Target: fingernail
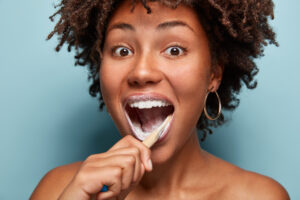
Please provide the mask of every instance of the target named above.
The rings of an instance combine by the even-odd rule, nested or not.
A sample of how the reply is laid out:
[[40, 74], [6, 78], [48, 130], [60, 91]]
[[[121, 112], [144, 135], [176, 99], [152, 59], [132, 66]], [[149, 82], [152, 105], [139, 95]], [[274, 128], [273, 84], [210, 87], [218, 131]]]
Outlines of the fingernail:
[[151, 159], [148, 159], [148, 164], [150, 171], [151, 171], [153, 167]]

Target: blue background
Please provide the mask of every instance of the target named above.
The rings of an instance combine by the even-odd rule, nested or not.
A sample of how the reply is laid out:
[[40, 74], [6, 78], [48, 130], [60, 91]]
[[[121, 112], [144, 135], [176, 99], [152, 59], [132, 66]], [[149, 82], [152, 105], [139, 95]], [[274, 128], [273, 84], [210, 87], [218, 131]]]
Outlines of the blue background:
[[[90, 154], [104, 151], [119, 139], [118, 132], [111, 120], [105, 112], [99, 112], [97, 100], [89, 96], [88, 91], [87, 70], [81, 67], [74, 67], [73, 53], [68, 54], [65, 48], [59, 53], [55, 52], [56, 39], [46, 42], [45, 38], [54, 26], [47, 18], [54, 12], [52, 0], [38, 0], [18, 1], [0, 0], [0, 178], [0, 199], [27, 199], [44, 174], [51, 169], [57, 166], [84, 159]], [[250, 91], [243, 89], [241, 95], [241, 103], [239, 108], [229, 116], [231, 121], [213, 133], [202, 146], [210, 152], [245, 169], [257, 172], [272, 177], [281, 183], [288, 191], [292, 199], [300, 199], [299, 180], [300, 153], [299, 102], [300, 97], [299, 82], [299, 39], [297, 38], [300, 34], [299, 17], [296, 13], [300, 10], [300, 2], [295, 0], [282, 1], [276, 0], [275, 19], [272, 23], [281, 47], [267, 47], [265, 57], [256, 61], [260, 67], [260, 72], [257, 78], [259, 82], [257, 89]]]

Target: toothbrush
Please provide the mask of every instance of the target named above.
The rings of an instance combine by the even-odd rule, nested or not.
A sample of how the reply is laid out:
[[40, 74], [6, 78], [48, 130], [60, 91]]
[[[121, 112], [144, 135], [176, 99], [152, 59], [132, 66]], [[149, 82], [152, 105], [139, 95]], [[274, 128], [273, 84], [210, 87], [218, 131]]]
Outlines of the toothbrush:
[[[156, 129], [144, 140], [143, 141], [142, 143], [145, 145], [149, 148], [151, 148], [156, 142], [164, 131], [171, 119], [172, 118], [170, 114], [161, 125]], [[108, 186], [104, 185], [101, 190], [101, 192], [105, 192], [108, 191]]]
[[149, 148], [151, 148], [159, 138], [165, 129], [167, 125], [170, 121], [171, 119], [171, 115], [169, 115], [162, 124], [149, 135], [143, 142], [143, 144], [147, 146]]

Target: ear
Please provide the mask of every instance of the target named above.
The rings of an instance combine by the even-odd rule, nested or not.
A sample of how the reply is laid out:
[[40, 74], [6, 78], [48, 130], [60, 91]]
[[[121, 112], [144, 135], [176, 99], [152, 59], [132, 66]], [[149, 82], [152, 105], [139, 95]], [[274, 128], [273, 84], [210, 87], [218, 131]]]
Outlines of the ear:
[[217, 91], [221, 83], [224, 70], [224, 66], [218, 65], [214, 66], [213, 67], [212, 72], [210, 78], [210, 82], [208, 87], [208, 91], [210, 92], [214, 92]]

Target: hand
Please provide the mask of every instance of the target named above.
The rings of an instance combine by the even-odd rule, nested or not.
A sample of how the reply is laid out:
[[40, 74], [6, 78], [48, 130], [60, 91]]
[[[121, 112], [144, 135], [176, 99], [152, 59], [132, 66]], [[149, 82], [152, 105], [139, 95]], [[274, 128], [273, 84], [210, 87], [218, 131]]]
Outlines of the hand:
[[[58, 200], [89, 200], [93, 195], [98, 200], [111, 199], [109, 198], [124, 199], [134, 186], [136, 186], [144, 175], [145, 171], [152, 171], [152, 163], [150, 158], [151, 152], [144, 144], [133, 137], [128, 135], [115, 144], [113, 147], [106, 152], [89, 156], [82, 164], [80, 168], [71, 181], [60, 196]], [[110, 189], [106, 192], [100, 192], [103, 185], [107, 185]]]

